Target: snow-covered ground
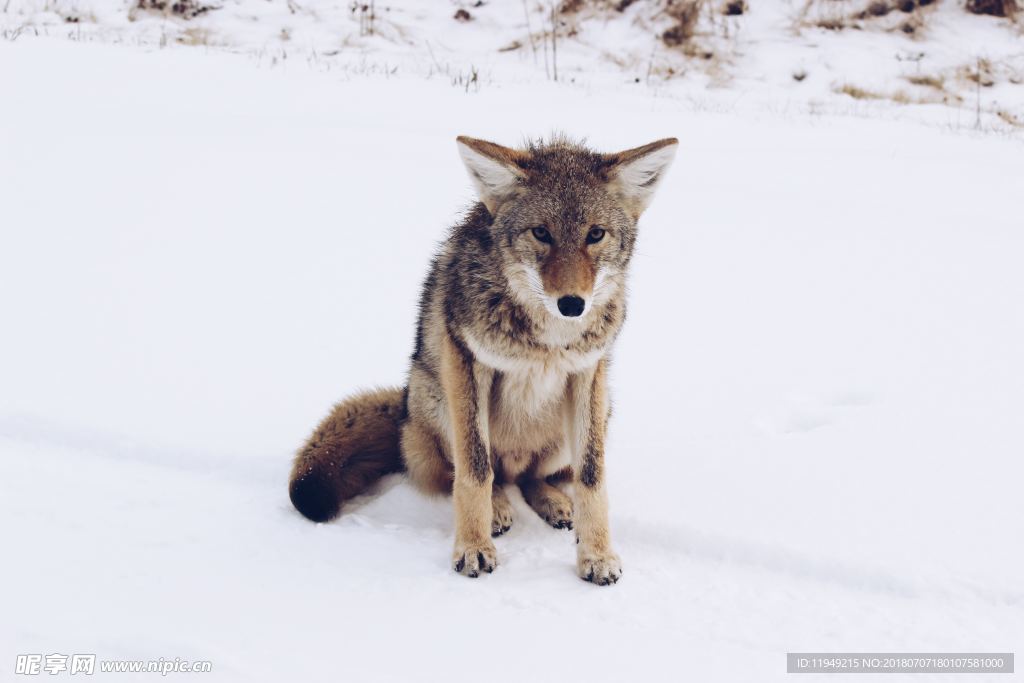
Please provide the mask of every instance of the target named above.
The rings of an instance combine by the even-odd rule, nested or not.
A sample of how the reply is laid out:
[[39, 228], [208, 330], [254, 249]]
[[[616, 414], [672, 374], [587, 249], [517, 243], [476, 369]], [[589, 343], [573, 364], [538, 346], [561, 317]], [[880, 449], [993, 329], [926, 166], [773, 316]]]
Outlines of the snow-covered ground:
[[[973, 127], [1024, 134], [1024, 10], [1017, 21], [967, 13], [961, 0], [732, 0], [747, 6], [742, 16], [723, 15], [727, 0], [673, 0], [677, 8], [689, 2], [701, 5], [691, 38], [678, 45], [661, 37], [677, 24], [665, 10], [666, 0], [213, 0], [0, 0], [0, 37], [51, 36], [83, 41], [165, 48], [180, 45], [245, 54], [268, 66], [299, 62], [341, 77], [364, 73], [428, 77], [478, 88], [555, 79], [587, 88], [615, 86], [657, 95], [673, 94], [712, 108], [854, 114], [909, 118], [944, 127]], [[165, 6], [164, 12], [138, 7]], [[885, 16], [872, 16], [880, 5]]]
[[[17, 653], [95, 653], [102, 659], [212, 660], [211, 681], [768, 681], [785, 679], [786, 651], [1024, 651], [1024, 516], [1021, 503], [1024, 397], [1024, 163], [1019, 134], [972, 133], [973, 113], [960, 125], [935, 126], [893, 115], [896, 105], [851, 116], [793, 106], [780, 82], [778, 106], [743, 107], [743, 87], [706, 91], [538, 79], [529, 61], [466, 91], [447, 75], [349, 68], [193, 47], [122, 45], [22, 35], [0, 44], [0, 507], [4, 554], [0, 595], [0, 679], [9, 679]], [[411, 346], [416, 296], [433, 246], [472, 197], [453, 142], [462, 133], [510, 144], [560, 128], [609, 151], [674, 134], [682, 140], [678, 160], [643, 223], [632, 279], [630, 320], [617, 348], [612, 383], [616, 407], [608, 451], [612, 528], [627, 574], [611, 589], [576, 579], [572, 535], [549, 528], [511, 491], [518, 516], [511, 532], [497, 541], [502, 566], [473, 582], [450, 572], [450, 502], [423, 498], [395, 475], [345, 509], [338, 522], [314, 526], [291, 508], [285, 488], [290, 455], [333, 401], [361, 386], [401, 383]]]

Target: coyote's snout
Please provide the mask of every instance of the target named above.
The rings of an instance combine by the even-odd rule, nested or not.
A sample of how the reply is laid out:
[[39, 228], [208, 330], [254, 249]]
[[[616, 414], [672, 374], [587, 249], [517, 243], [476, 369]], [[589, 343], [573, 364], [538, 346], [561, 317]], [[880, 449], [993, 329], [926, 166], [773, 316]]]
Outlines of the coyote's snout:
[[[636, 238], [636, 224], [674, 157], [677, 141], [672, 137], [616, 154], [599, 154], [562, 138], [517, 150], [462, 136], [457, 144], [480, 200], [463, 222], [454, 227], [434, 260], [421, 295], [416, 340], [406, 388], [363, 393], [341, 403], [324, 419], [296, 456], [289, 489], [295, 508], [317, 522], [335, 517], [343, 501], [359, 493], [382, 474], [403, 469], [421, 490], [454, 494], [456, 540], [451, 562], [455, 571], [473, 577], [496, 568], [497, 552], [491, 539], [510, 529], [513, 511], [503, 486], [517, 484], [528, 504], [553, 527], [576, 529], [578, 575], [602, 585], [618, 581], [622, 565], [611, 547], [604, 479], [604, 445], [609, 409], [606, 363], [625, 316], [625, 280]], [[572, 498], [562, 489], [574, 481]]]
[[586, 308], [586, 301], [582, 297], [574, 295], [568, 295], [557, 299], [557, 307], [559, 311], [563, 316], [571, 318], [580, 316]]
[[[592, 301], [596, 274], [595, 258], [597, 253], [589, 246], [598, 242], [588, 235], [587, 241], [582, 248], [576, 245], [555, 246], [549, 232], [546, 236], [548, 247], [545, 253], [538, 254], [543, 264], [540, 269], [540, 277], [550, 308], [557, 309], [557, 314], [569, 318], [579, 318], [588, 308], [588, 302]], [[602, 229], [594, 227], [592, 233]]]

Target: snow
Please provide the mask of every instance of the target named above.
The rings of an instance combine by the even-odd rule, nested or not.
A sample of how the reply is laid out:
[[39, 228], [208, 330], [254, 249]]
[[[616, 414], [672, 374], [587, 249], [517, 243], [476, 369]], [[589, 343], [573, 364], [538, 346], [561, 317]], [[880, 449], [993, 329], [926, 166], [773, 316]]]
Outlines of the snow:
[[[100, 658], [212, 660], [211, 681], [783, 680], [786, 651], [1021, 651], [1024, 637], [1023, 517], [1020, 502], [1024, 357], [1020, 139], [900, 114], [892, 103], [857, 113], [787, 106], [742, 107], [742, 86], [720, 91], [620, 87], [609, 77], [559, 85], [532, 77], [533, 65], [505, 63], [476, 88], [453, 87], [449, 77], [270, 60], [209, 49], [23, 36], [0, 43], [0, 312], [0, 502], [4, 547], [0, 660], [11, 663], [17, 653], [96, 652]], [[346, 507], [339, 521], [315, 526], [292, 509], [285, 490], [290, 455], [333, 401], [361, 386], [400, 384], [411, 348], [416, 297], [433, 247], [473, 197], [453, 140], [461, 133], [507, 143], [562, 129], [609, 151], [676, 134], [682, 141], [676, 163], [642, 222], [626, 329], [616, 348], [608, 471], [614, 536], [626, 573], [614, 588], [598, 588], [575, 577], [573, 536], [549, 528], [510, 490], [517, 516], [512, 532], [497, 540], [501, 566], [474, 582], [450, 571], [451, 502], [420, 496], [397, 475]]]

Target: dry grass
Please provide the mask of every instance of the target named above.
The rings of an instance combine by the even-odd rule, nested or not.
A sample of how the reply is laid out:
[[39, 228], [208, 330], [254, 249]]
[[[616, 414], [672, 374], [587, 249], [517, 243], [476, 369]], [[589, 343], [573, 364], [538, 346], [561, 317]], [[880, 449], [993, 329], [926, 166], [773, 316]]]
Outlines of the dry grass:
[[906, 76], [905, 79], [911, 84], [919, 86], [932, 88], [941, 91], [945, 91], [945, 79], [939, 76], [923, 75], [915, 75], [911, 76]]
[[211, 41], [212, 33], [207, 29], [192, 26], [185, 29], [175, 38], [176, 42], [183, 45], [194, 46], [207, 46], [211, 45]]
[[847, 83], [835, 88], [835, 92], [846, 95], [859, 100], [890, 101], [900, 104], [908, 104], [915, 101], [905, 91], [900, 90], [890, 93], [869, 90]]
[[998, 110], [996, 113], [999, 118], [1008, 124], [1016, 128], [1024, 128], [1024, 119], [1006, 110]]
[[940, 75], [925, 75], [918, 74], [903, 77], [908, 82], [922, 89], [918, 91], [919, 96], [914, 99], [915, 104], [940, 103], [950, 105], [958, 105], [964, 103], [964, 98], [959, 94], [950, 91], [946, 86], [946, 78]]
[[994, 85], [996, 81], [994, 72], [995, 72], [994, 66], [990, 60], [982, 58], [977, 60], [972, 64], [961, 67], [959, 74], [963, 79], [982, 87], [990, 87]]
[[945, 87], [945, 81], [941, 77], [927, 76], [911, 76], [905, 78], [909, 83], [926, 89], [913, 92], [901, 89], [890, 91], [871, 90], [847, 83], [833, 87], [834, 92], [846, 95], [854, 99], [865, 101], [885, 101], [903, 105], [954, 104], [962, 104], [965, 100], [958, 94], [949, 92]]
[[836, 92], [847, 95], [855, 99], [864, 100], [880, 100], [887, 99], [885, 95], [877, 92], [864, 89], [847, 83], [842, 85], [835, 89]]

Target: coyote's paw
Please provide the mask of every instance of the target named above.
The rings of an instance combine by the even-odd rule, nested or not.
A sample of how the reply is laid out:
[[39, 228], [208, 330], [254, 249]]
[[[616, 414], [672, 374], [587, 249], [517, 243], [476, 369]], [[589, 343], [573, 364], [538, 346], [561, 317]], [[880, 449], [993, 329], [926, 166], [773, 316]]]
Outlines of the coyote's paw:
[[472, 578], [478, 577], [481, 572], [491, 573], [497, 565], [497, 555], [495, 547], [490, 541], [478, 543], [456, 543], [453, 555], [453, 567], [456, 572]]
[[501, 535], [510, 530], [513, 520], [513, 508], [508, 498], [503, 495], [492, 497], [492, 507], [493, 511], [491, 537], [496, 537]]
[[573, 506], [572, 499], [567, 495], [553, 488], [537, 506], [536, 511], [548, 524], [557, 529], [573, 529]]
[[556, 487], [541, 481], [532, 481], [522, 485], [522, 491], [527, 502], [536, 513], [550, 525], [558, 529], [573, 529], [573, 502], [571, 497]]
[[608, 551], [601, 552], [591, 551], [582, 548], [578, 551], [577, 568], [579, 576], [585, 580], [602, 586], [616, 583], [621, 577], [622, 573], [621, 562], [619, 558], [614, 552]]

